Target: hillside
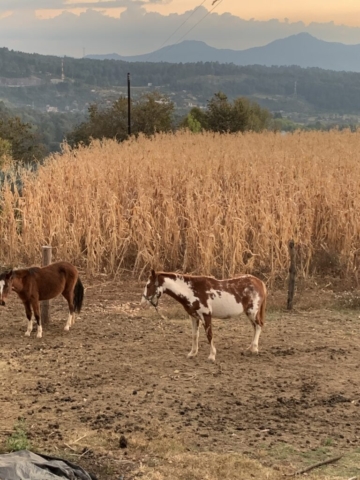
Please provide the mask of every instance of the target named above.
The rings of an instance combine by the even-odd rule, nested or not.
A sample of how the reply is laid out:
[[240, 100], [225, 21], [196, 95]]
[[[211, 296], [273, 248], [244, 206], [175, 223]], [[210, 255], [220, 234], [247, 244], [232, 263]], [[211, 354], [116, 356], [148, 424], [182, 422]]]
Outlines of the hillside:
[[168, 62], [172, 63], [207, 62], [233, 63], [237, 65], [289, 66], [296, 65], [304, 68], [315, 67], [338, 71], [347, 71], [360, 72], [360, 45], [347, 45], [340, 43], [322, 41], [305, 32], [274, 41], [265, 46], [241, 50], [220, 49], [214, 48], [201, 41], [184, 41], [180, 43], [164, 47], [154, 52], [135, 56], [122, 56], [117, 54], [97, 55], [88, 55], [87, 58], [117, 60], [132, 62]]
[[[100, 60], [64, 58], [11, 51], [5, 48], [0, 48], [0, 99], [10, 106], [22, 107], [27, 106], [44, 111], [85, 112], [90, 103], [99, 102], [103, 104], [113, 101], [122, 94], [126, 96], [126, 85], [127, 73], [131, 72], [132, 95], [135, 97], [145, 91], [157, 90], [169, 96], [181, 114], [194, 105], [204, 106], [214, 93], [220, 90], [227, 94], [230, 99], [240, 96], [248, 96], [273, 111], [295, 112], [310, 116], [320, 112], [357, 115], [360, 110], [360, 73], [331, 71], [318, 68], [303, 68], [295, 66], [286, 67], [242, 66], [212, 62], [201, 62], [184, 64], [129, 62], [110, 60]], [[64, 64], [64, 79], [62, 80], [62, 60]]]

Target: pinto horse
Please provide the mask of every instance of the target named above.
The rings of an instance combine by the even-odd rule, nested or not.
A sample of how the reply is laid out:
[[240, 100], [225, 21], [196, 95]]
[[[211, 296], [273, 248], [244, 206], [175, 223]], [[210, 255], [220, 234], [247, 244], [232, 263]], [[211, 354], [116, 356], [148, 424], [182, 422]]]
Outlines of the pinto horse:
[[32, 313], [32, 309], [37, 323], [37, 338], [42, 338], [42, 330], [39, 301], [52, 299], [61, 294], [67, 300], [69, 308], [69, 316], [66, 324], [63, 330], [68, 331], [75, 321], [75, 312], [80, 313], [83, 301], [84, 289], [77, 270], [75, 266], [67, 262], [57, 262], [41, 268], [36, 266], [24, 269], [11, 270], [0, 275], [0, 304], [5, 306], [5, 301], [11, 290], [14, 290], [22, 301], [24, 305], [28, 322], [28, 327], [25, 335], [30, 336], [33, 328]]
[[265, 319], [265, 314], [267, 291], [265, 284], [255, 276], [249, 275], [244, 275], [224, 280], [218, 280], [213, 277], [184, 275], [175, 273], [159, 272], [152, 270], [145, 287], [141, 303], [149, 302], [156, 308], [161, 294], [166, 293], [180, 303], [192, 318], [192, 348], [187, 358], [196, 356], [198, 352], [199, 322], [203, 323], [210, 347], [209, 360], [215, 361], [216, 350], [213, 342], [212, 327], [212, 317], [223, 319], [239, 316], [244, 311], [254, 328], [254, 336], [249, 349], [254, 353], [258, 353], [258, 342]]

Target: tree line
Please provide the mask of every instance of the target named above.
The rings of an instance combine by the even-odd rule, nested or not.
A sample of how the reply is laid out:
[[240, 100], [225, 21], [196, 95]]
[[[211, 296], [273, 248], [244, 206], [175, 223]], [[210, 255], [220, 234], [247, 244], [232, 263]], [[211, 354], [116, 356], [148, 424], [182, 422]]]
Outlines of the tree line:
[[[271, 126], [272, 116], [266, 109], [262, 109], [259, 105], [244, 98], [238, 98], [231, 102], [223, 92], [216, 93], [209, 101], [206, 109], [193, 108], [186, 117], [176, 118], [174, 103], [158, 92], [145, 94], [137, 100], [131, 103], [131, 132], [135, 137], [141, 133], [149, 136], [159, 132], [172, 132], [180, 128], [186, 128], [195, 133], [204, 130], [223, 133], [228, 132], [242, 132], [246, 130], [261, 131]], [[4, 106], [0, 104], [0, 162], [8, 158], [24, 163], [31, 163], [35, 161], [41, 161], [49, 151], [45, 138], [46, 131], [50, 135], [49, 131], [60, 136], [63, 130], [62, 117], [57, 117], [57, 124], [45, 124], [49, 117], [37, 119], [38, 128], [16, 116], [12, 116]], [[75, 147], [81, 144], [88, 145], [92, 139], [112, 138], [120, 142], [128, 139], [128, 99], [122, 96], [108, 107], [102, 107], [97, 104], [91, 104], [88, 109], [88, 117], [68, 131], [66, 139], [71, 146]]]
[[[95, 102], [89, 106], [87, 118], [80, 114], [41, 113], [30, 110], [19, 111], [16, 116], [0, 102], [0, 167], [8, 160], [28, 164], [43, 160], [49, 152], [60, 151], [61, 143], [66, 140], [74, 148], [81, 144], [88, 145], [94, 139], [110, 138], [122, 142], [128, 138], [128, 98], [121, 96], [109, 106], [104, 107]], [[206, 108], [193, 107], [186, 116], [178, 116], [173, 102], [159, 92], [147, 93], [131, 102], [131, 132], [135, 137], [141, 133], [150, 136], [160, 132], [173, 132], [179, 129], [187, 129], [194, 133], [209, 131], [224, 133], [232, 133], [250, 131], [260, 132], [266, 129], [277, 131], [293, 131], [300, 128], [304, 129], [328, 130], [329, 126], [316, 123], [306, 127], [296, 124], [285, 118], [279, 113], [272, 114], [257, 103], [245, 97], [239, 97], [231, 100], [220, 90], [207, 103]], [[350, 126], [354, 130], [357, 126]]]
[[[195, 133], [200, 132], [204, 130], [223, 133], [243, 132], [247, 130], [260, 131], [270, 127], [272, 116], [268, 110], [262, 108], [256, 103], [244, 98], [238, 98], [231, 102], [223, 92], [216, 93], [209, 101], [206, 109], [193, 108], [187, 116], [176, 122], [174, 116], [175, 109], [172, 101], [157, 92], [144, 95], [131, 106], [131, 131], [134, 136], [139, 134], [152, 135], [158, 132], [170, 132], [180, 128], [185, 128]], [[122, 141], [128, 138], [128, 103], [127, 98], [121, 97], [108, 108], [101, 108], [97, 105], [90, 105], [89, 110], [89, 118], [78, 126], [68, 136], [69, 143], [73, 146], [90, 143], [91, 139], [112, 138]]]

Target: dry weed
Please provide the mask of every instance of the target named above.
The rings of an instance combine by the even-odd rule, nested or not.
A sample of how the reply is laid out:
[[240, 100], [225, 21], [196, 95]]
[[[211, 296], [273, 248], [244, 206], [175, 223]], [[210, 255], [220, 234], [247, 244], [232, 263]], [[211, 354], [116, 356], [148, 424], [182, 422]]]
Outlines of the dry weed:
[[2, 245], [0, 260], [1, 264], [21, 264], [38, 263], [42, 244], [53, 245], [55, 258], [72, 261], [86, 269], [88, 274], [103, 272], [113, 274], [124, 268], [140, 275], [150, 267], [218, 275], [224, 277], [243, 272], [257, 273], [270, 280], [288, 275], [288, 241], [293, 238], [296, 242], [299, 266], [301, 275], [319, 272], [348, 275], [357, 274], [357, 256], [359, 241], [360, 187], [360, 132], [334, 131], [329, 133], [296, 133], [284, 136], [272, 133], [229, 135], [178, 133], [174, 135], [159, 135], [151, 139], [142, 138], [119, 144], [113, 141], [94, 142], [90, 147], [72, 151], [66, 147], [61, 155], [52, 156], [36, 173], [23, 171], [21, 192], [6, 182], [0, 193], [0, 226]]

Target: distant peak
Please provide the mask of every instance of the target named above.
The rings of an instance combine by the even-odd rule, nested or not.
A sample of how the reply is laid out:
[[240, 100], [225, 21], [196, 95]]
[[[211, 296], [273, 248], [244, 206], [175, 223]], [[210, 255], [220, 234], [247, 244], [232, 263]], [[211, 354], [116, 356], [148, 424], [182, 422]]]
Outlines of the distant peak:
[[320, 42], [321, 40], [315, 37], [309, 33], [307, 32], [299, 32], [301, 33], [294, 34], [284, 38], [281, 40], [289, 40], [293, 39], [300, 40], [298, 39], [304, 40], [308, 40]]
[[309, 33], [307, 32], [300, 32], [300, 33], [292, 35], [294, 37], [298, 37], [311, 38], [316, 39], [316, 37], [315, 37]]

